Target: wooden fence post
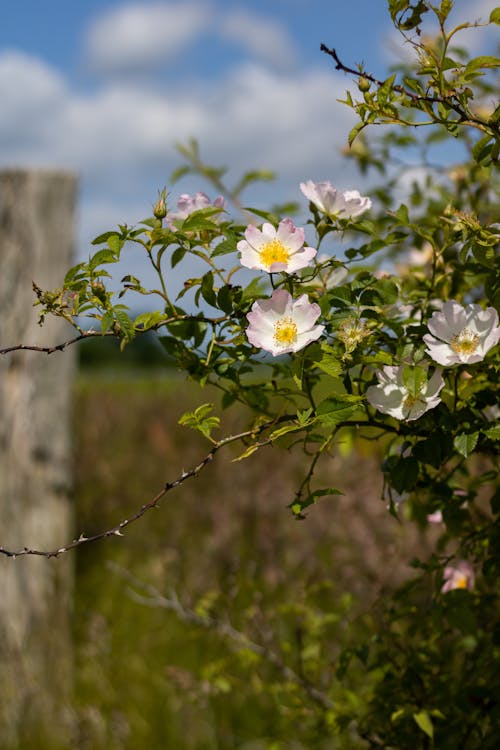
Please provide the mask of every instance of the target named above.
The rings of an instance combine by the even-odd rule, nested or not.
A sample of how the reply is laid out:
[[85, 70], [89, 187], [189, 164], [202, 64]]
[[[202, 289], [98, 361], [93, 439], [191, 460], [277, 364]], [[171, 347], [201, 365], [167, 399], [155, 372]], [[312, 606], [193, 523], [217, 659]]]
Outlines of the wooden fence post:
[[[0, 545], [15, 549], [25, 545], [45, 549], [55, 548], [72, 537], [72, 513], [69, 494], [71, 482], [70, 393], [74, 354], [71, 350], [50, 355], [34, 352], [16, 352], [0, 356]], [[72, 583], [72, 559], [69, 555], [58, 559], [35, 558], [28, 556], [11, 559], [0, 555], [0, 744], [1, 748], [42, 747], [51, 740], [50, 747], [69, 747], [72, 659], [69, 621]], [[72, 263], [76, 185], [74, 174], [57, 171], [16, 170], [0, 171], [0, 347], [21, 344], [51, 345], [62, 341], [72, 329], [62, 320], [48, 320], [43, 327], [38, 327], [38, 311], [33, 306], [32, 280], [45, 289], [60, 287], [65, 271]]]

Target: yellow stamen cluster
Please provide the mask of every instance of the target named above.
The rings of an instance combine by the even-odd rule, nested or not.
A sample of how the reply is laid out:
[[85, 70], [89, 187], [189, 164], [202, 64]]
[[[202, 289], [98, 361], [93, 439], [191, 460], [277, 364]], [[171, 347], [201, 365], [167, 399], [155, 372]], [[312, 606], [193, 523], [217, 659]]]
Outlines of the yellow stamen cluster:
[[297, 326], [290, 317], [284, 317], [277, 321], [274, 326], [274, 340], [279, 346], [287, 347], [296, 342], [297, 338]]
[[289, 250], [284, 246], [282, 242], [276, 239], [274, 239], [264, 244], [259, 252], [260, 260], [265, 267], [270, 268], [273, 263], [288, 263], [290, 256]]
[[421, 400], [418, 396], [413, 395], [407, 392], [403, 402], [403, 407], [410, 409], [418, 402]]
[[354, 351], [359, 343], [370, 333], [369, 330], [363, 322], [357, 318], [349, 318], [342, 323], [339, 327], [337, 335], [344, 345], [346, 350], [346, 354], [344, 358], [349, 358], [350, 353]]
[[479, 336], [468, 328], [464, 328], [462, 331], [451, 339], [450, 346], [455, 353], [460, 354], [471, 354], [475, 352], [478, 346], [479, 340]]
[[456, 588], [461, 589], [467, 589], [468, 586], [467, 577], [463, 574], [456, 578], [455, 584]]

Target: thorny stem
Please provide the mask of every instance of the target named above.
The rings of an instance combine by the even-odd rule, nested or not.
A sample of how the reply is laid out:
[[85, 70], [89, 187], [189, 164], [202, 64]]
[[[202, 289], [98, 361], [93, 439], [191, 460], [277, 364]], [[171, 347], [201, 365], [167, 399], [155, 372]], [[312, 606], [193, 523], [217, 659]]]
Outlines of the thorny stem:
[[[143, 504], [137, 511], [114, 526], [101, 532], [88, 536], [83, 533], [77, 538], [66, 544], [51, 550], [38, 550], [26, 546], [16, 550], [10, 550], [0, 544], [0, 555], [12, 558], [28, 555], [55, 558], [82, 545], [100, 541], [113, 536], [123, 536], [123, 530], [138, 520], [152, 509], [158, 508], [164, 496], [181, 485], [188, 479], [198, 476], [201, 472], [214, 458], [220, 449], [237, 441], [242, 441], [248, 438], [254, 438], [271, 428], [284, 422], [291, 422], [296, 418], [294, 414], [283, 414], [263, 424], [235, 435], [231, 435], [222, 439], [215, 444], [201, 461], [190, 469], [181, 473], [175, 480], [165, 483], [161, 490], [148, 502]], [[370, 427], [379, 426], [388, 431], [397, 433], [398, 430], [390, 425], [382, 425], [374, 420], [347, 420], [337, 425], [336, 431], [343, 427], [354, 426], [358, 428], [365, 426]], [[269, 437], [255, 444], [257, 450], [273, 443], [273, 440]]]
[[[489, 121], [487, 125], [481, 118], [471, 116], [469, 112], [465, 112], [462, 106], [454, 101], [454, 94], [447, 96], [437, 96], [416, 94], [399, 84], [393, 84], [393, 90], [405, 96], [414, 103], [425, 103], [436, 104], [445, 103], [460, 116], [459, 124], [468, 125], [476, 128], [486, 133], [491, 134], [498, 140], [500, 137], [500, 125]], [[364, 71], [359, 70], [350, 67], [341, 62], [335, 49], [327, 47], [323, 42], [320, 46], [320, 50], [332, 57], [335, 63], [335, 68], [349, 74], [354, 75], [357, 79], [361, 76], [379, 87], [383, 85], [383, 81]], [[398, 117], [399, 122], [412, 126], [420, 124], [415, 122], [408, 122]], [[432, 124], [433, 120], [429, 123], [419, 123], [422, 124]], [[427, 114], [431, 113], [426, 108]]]
[[[58, 351], [62, 351], [71, 345], [83, 340], [90, 338], [101, 337], [112, 337], [116, 338], [116, 333], [111, 330], [104, 333], [100, 331], [88, 330], [73, 338], [59, 344], [52, 346], [22, 345], [16, 345], [8, 347], [0, 348], [0, 355], [4, 355], [16, 351], [35, 351], [47, 354], [52, 354]], [[182, 321], [189, 321], [204, 322], [212, 325], [216, 325], [230, 319], [227, 314], [214, 318], [203, 316], [185, 314], [187, 315], [176, 315], [165, 319], [145, 330], [139, 329], [134, 331], [136, 335], [159, 329], [160, 328], [171, 323]]]
[[138, 520], [149, 511], [159, 507], [160, 502], [167, 493], [183, 484], [188, 479], [198, 476], [203, 469], [213, 460], [216, 454], [221, 448], [234, 442], [243, 440], [248, 437], [254, 437], [278, 423], [292, 419], [294, 415], [284, 415], [257, 427], [222, 439], [214, 445], [203, 459], [189, 470], [183, 472], [174, 480], [166, 483], [160, 491], [148, 502], [142, 505], [136, 512], [113, 527], [86, 537], [83, 532], [78, 538], [67, 544], [52, 550], [40, 550], [24, 547], [16, 551], [9, 550], [0, 545], [0, 554], [13, 558], [25, 555], [34, 555], [53, 558], [87, 543], [96, 542], [112, 536], [121, 536], [124, 529]]

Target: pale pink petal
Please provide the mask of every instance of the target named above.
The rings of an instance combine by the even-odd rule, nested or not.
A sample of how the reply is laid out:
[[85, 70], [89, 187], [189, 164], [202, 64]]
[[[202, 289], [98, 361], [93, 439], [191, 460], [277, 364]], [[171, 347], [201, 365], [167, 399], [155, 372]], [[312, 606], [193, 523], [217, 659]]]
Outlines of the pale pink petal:
[[315, 256], [317, 252], [315, 248], [305, 247], [303, 249], [293, 254], [289, 260], [287, 269], [289, 273], [293, 273], [296, 271], [306, 267], [309, 263]]

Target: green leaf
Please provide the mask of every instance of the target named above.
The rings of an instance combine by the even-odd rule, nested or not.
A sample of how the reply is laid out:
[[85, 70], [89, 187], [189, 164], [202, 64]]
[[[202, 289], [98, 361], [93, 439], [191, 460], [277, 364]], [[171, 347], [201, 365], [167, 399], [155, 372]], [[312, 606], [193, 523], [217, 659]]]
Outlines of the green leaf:
[[64, 286], [66, 286], [75, 279], [85, 266], [85, 263], [79, 263], [68, 270], [64, 278]]
[[500, 25], [500, 7], [497, 7], [491, 11], [489, 19], [489, 22], [498, 25]]
[[455, 437], [453, 443], [455, 448], [462, 456], [467, 457], [472, 453], [477, 444], [479, 433], [477, 432], [468, 434], [466, 433], [461, 433]]
[[117, 256], [119, 256], [120, 251], [123, 245], [123, 240], [118, 234], [114, 234], [107, 238], [107, 242], [108, 246], [113, 253]]
[[137, 316], [134, 321], [134, 328], [144, 331], [150, 329], [155, 326], [162, 321], [165, 317], [163, 313], [159, 311], [155, 311], [150, 313], [143, 313]]
[[108, 241], [110, 237], [114, 236], [118, 236], [116, 231], [109, 231], [100, 235], [94, 239], [91, 243], [92, 245], [96, 245], [101, 244]]
[[334, 378], [339, 378], [342, 373], [343, 368], [342, 364], [336, 355], [328, 353], [323, 353], [321, 360], [315, 363], [315, 366], [330, 376]]
[[403, 367], [402, 378], [404, 385], [411, 395], [417, 397], [426, 383], [427, 383], [427, 369], [419, 366], [414, 367], [407, 365]]
[[219, 427], [220, 423], [219, 417], [210, 414], [214, 407], [214, 404], [210, 403], [205, 403], [196, 408], [194, 412], [187, 412], [180, 417], [179, 424], [201, 432], [205, 437], [209, 438], [213, 429]]
[[193, 232], [205, 230], [210, 230], [215, 231], [219, 229], [218, 224], [211, 220], [211, 217], [218, 215], [222, 210], [221, 208], [212, 206], [194, 211], [185, 219], [181, 225], [181, 230], [184, 232]]
[[492, 56], [479, 56], [474, 58], [466, 65], [465, 70], [465, 74], [472, 72], [481, 68], [500, 68], [500, 59], [496, 57]]
[[116, 262], [118, 258], [114, 250], [108, 249], [102, 249], [94, 254], [89, 261], [89, 268], [93, 270], [99, 266], [103, 264], [112, 263]]
[[424, 710], [413, 714], [413, 718], [419, 727], [426, 735], [432, 739], [434, 735], [434, 731], [432, 721], [428, 712]]
[[286, 425], [276, 429], [270, 434], [269, 438], [272, 442], [282, 436], [291, 432], [303, 430], [307, 426], [307, 422], [303, 424], [292, 424]]
[[320, 423], [326, 426], [334, 426], [350, 418], [355, 411], [362, 398], [353, 396], [347, 395], [341, 399], [326, 399], [320, 403], [316, 411], [316, 415]]
[[294, 514], [301, 518], [303, 510], [316, 502], [323, 497], [335, 495], [343, 495], [344, 493], [335, 488], [322, 488], [314, 491], [304, 498], [297, 498], [289, 506]]
[[211, 252], [211, 258], [224, 255], [236, 252], [237, 248], [237, 241], [235, 237], [228, 238], [219, 242]]
[[266, 280], [261, 277], [255, 276], [250, 282], [242, 291], [242, 300], [246, 300], [249, 299], [253, 300], [257, 297], [262, 296], [265, 292]]
[[259, 449], [260, 445], [258, 444], [253, 444], [248, 447], [244, 452], [237, 457], [232, 460], [234, 462], [240, 461], [245, 459], [249, 457]]
[[488, 429], [483, 431], [483, 434], [488, 438], [492, 440], [500, 440], [500, 425], [495, 425]]
[[411, 491], [417, 484], [419, 473], [419, 464], [417, 459], [413, 457], [405, 457], [403, 458], [397, 458], [395, 462], [389, 464], [389, 474], [392, 486], [400, 494]]
[[211, 306], [216, 307], [217, 303], [217, 298], [213, 288], [214, 280], [213, 274], [210, 270], [202, 277], [201, 288], [201, 293], [205, 301]]

